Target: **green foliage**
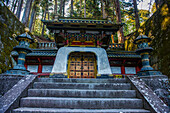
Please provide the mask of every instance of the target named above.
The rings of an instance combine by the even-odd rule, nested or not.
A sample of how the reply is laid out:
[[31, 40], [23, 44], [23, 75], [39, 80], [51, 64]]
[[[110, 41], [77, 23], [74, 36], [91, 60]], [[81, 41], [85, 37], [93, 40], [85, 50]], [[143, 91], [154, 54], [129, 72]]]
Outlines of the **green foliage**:
[[[154, 50], [151, 54], [151, 64], [155, 69], [160, 71], [164, 74], [170, 77], [170, 50], [169, 52], [170, 44], [170, 30], [169, 32], [170, 26], [170, 15], [169, 10], [167, 4], [163, 4], [162, 7], [155, 12], [152, 17], [149, 18], [140, 28], [142, 31], [143, 29], [143, 34], [149, 36], [147, 37], [151, 37], [153, 39], [151, 45], [152, 46]], [[126, 38], [128, 38], [125, 43], [126, 50], [135, 50], [136, 48], [134, 44], [133, 43], [134, 39], [139, 35], [138, 31], [135, 32], [127, 36]]]

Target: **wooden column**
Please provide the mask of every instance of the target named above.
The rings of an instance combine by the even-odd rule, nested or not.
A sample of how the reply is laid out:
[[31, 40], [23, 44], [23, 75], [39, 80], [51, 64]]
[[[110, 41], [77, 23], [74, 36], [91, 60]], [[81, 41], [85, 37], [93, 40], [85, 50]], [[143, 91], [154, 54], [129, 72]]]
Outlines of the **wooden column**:
[[124, 65], [126, 60], [123, 60], [123, 65], [121, 67], [121, 73], [124, 74], [125, 74], [125, 69]]
[[139, 70], [140, 72], [140, 70], [139, 66], [136, 66], [136, 74]]
[[121, 67], [121, 73], [124, 74], [125, 74], [125, 68], [123, 64]]
[[42, 73], [42, 65], [41, 60], [42, 59], [38, 58], [39, 63], [38, 66], [38, 73]]
[[24, 64], [24, 65], [27, 70], [27, 64]]

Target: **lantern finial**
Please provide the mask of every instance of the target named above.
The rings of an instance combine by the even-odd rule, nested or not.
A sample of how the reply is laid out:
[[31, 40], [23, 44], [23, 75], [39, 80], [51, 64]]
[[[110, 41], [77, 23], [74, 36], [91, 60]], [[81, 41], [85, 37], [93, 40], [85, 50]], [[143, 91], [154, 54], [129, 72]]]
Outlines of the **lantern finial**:
[[28, 27], [27, 27], [24, 29], [27, 34], [29, 31], [30, 31]]
[[139, 35], [143, 35], [143, 29], [139, 28], [138, 33], [139, 31]]

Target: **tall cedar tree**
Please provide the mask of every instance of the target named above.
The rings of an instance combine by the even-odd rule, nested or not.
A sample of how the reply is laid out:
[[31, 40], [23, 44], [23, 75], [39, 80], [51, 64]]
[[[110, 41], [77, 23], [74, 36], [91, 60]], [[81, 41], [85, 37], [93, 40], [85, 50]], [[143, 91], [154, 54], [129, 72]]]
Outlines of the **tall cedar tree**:
[[56, 16], [57, 14], [57, 0], [55, 0], [54, 13]]
[[61, 17], [62, 14], [62, 10], [63, 4], [63, 0], [60, 0], [60, 10], [59, 11]]
[[134, 9], [135, 17], [136, 29], [137, 31], [139, 29], [140, 25], [138, 11], [137, 4], [136, 0], [133, 0]]
[[37, 7], [37, 4], [40, 2], [38, 0], [36, 1], [34, 1], [32, 10], [31, 15], [29, 26], [30, 32], [32, 29], [32, 25], [35, 18], [36, 11]]
[[[116, 17], [117, 23], [122, 23], [121, 17], [120, 6], [119, 0], [114, 0], [115, 7], [116, 11]], [[118, 32], [118, 43], [124, 43], [124, 38], [123, 27], [121, 27]]]
[[30, 13], [33, 0], [27, 0], [24, 12], [22, 20], [22, 23], [26, 26], [27, 26], [29, 18]]
[[[46, 16], [48, 9], [48, 3], [45, 4], [46, 8], [45, 6], [45, 11], [44, 14], [45, 12], [44, 16], [44, 20], [46, 20]], [[42, 32], [41, 37], [45, 36], [44, 35], [44, 33], [45, 25], [43, 24]]]
[[18, 4], [18, 0], [16, 0], [13, 8], [12, 12], [15, 13], [17, 2]]
[[63, 16], [64, 18], [65, 10], [65, 0], [63, 0]]
[[72, 18], [73, 14], [73, 0], [71, 0], [71, 6], [70, 15]]
[[86, 18], [86, 0], [84, 0], [84, 18]]
[[17, 10], [16, 16], [17, 16], [19, 20], [20, 18], [21, 12], [23, 4], [23, 0], [19, 0]]

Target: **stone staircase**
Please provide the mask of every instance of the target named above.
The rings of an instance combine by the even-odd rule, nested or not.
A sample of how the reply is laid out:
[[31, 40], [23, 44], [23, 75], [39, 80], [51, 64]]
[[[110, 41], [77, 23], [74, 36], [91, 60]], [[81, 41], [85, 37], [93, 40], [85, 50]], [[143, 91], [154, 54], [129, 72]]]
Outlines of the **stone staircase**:
[[131, 90], [131, 84], [126, 81], [128, 80], [124, 79], [77, 79], [57, 78], [39, 78], [38, 81], [33, 84], [33, 89], [29, 89], [28, 92], [28, 97], [21, 98], [20, 103], [20, 107], [12, 111], [15, 113], [69, 113], [113, 113], [128, 112], [132, 112], [147, 113], [151, 111], [149, 111], [144, 109], [143, 104], [143, 100], [136, 97], [136, 92], [135, 90]]

